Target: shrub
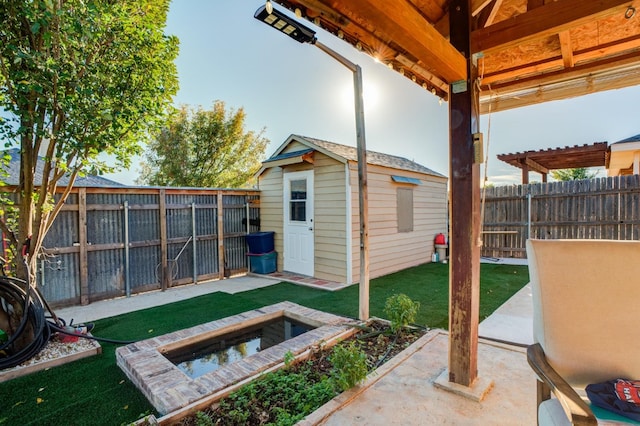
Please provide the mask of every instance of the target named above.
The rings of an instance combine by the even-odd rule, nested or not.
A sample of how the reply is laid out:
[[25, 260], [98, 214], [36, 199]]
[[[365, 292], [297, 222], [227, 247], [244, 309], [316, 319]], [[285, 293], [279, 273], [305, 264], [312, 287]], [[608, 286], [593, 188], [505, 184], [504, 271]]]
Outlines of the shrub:
[[355, 342], [353, 341], [348, 344], [341, 344], [334, 347], [329, 359], [333, 367], [332, 376], [340, 390], [344, 391], [351, 388], [366, 378], [368, 371], [366, 354], [356, 346]]
[[384, 311], [391, 322], [391, 329], [395, 334], [404, 327], [414, 322], [421, 303], [412, 301], [407, 295], [401, 293], [389, 297], [386, 301]]

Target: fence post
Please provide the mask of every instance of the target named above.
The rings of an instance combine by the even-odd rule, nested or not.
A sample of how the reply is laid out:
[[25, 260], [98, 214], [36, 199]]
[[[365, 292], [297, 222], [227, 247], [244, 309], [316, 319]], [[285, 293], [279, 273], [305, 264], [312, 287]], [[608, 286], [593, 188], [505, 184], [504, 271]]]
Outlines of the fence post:
[[130, 278], [130, 258], [129, 235], [129, 206], [128, 201], [124, 201], [123, 205], [124, 221], [124, 241], [125, 263], [125, 291], [126, 297], [131, 297]]
[[197, 240], [196, 217], [196, 203], [192, 202], [191, 206], [192, 214], [192, 234], [193, 242], [192, 240], [193, 248], [193, 254], [192, 258], [193, 268], [193, 284], [197, 284], [198, 280], [197, 267]]
[[165, 189], [159, 189], [159, 214], [160, 236], [160, 245], [161, 267], [160, 278], [161, 291], [166, 291], [170, 286], [170, 282], [171, 278], [168, 272], [168, 264], [167, 257], [168, 257], [167, 240], [166, 205], [166, 193]]
[[617, 205], [618, 203], [617, 214], [617, 240], [621, 240], [621, 228], [622, 224], [621, 215], [621, 201], [622, 203], [621, 197], [621, 193], [620, 186], [618, 186]]
[[218, 250], [218, 271], [219, 279], [224, 279], [225, 259], [224, 234], [224, 222], [223, 199], [223, 195], [221, 191], [217, 191], [217, 228]]
[[528, 190], [527, 197], [528, 202], [527, 211], [527, 239], [531, 239], [531, 216], [532, 196], [530, 190]]
[[80, 283], [80, 297], [81, 305], [85, 305], [89, 304], [88, 265], [87, 242], [87, 223], [86, 188], [80, 188], [78, 195], [78, 228], [79, 247]]

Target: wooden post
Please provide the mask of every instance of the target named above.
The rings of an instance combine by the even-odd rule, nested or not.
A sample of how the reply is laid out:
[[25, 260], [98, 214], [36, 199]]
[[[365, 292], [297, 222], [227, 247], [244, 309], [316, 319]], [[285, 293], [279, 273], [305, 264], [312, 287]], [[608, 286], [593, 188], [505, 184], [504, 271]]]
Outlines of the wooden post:
[[356, 130], [357, 158], [358, 162], [359, 208], [360, 232], [360, 265], [359, 288], [359, 320], [369, 320], [369, 270], [368, 205], [367, 160], [364, 115], [362, 68], [317, 40], [314, 45], [332, 57], [353, 72], [354, 90], [354, 99]]
[[449, 111], [450, 127], [450, 173], [451, 203], [450, 270], [450, 300], [449, 323], [450, 340], [449, 355], [449, 381], [464, 386], [471, 386], [477, 377], [478, 323], [479, 319], [480, 209], [480, 165], [474, 162], [473, 133], [479, 131], [476, 107], [477, 95], [473, 86], [475, 74], [470, 54], [470, 34], [472, 19], [468, 0], [452, 0], [450, 7], [450, 39], [453, 46], [463, 54], [467, 60], [467, 80], [452, 83], [450, 87]]
[[160, 189], [158, 194], [159, 198], [159, 213], [160, 235], [161, 276], [160, 278], [161, 284], [161, 290], [164, 291], [168, 289], [171, 285], [170, 281], [171, 277], [169, 276], [167, 256], [168, 256], [167, 237], [166, 208], [166, 193], [165, 189]]
[[[223, 193], [220, 191], [218, 191], [217, 196], [217, 228], [218, 250], [218, 273], [219, 279], [224, 279], [225, 259], [224, 234], [224, 222]], [[249, 219], [247, 216], [247, 222]]]
[[526, 163], [522, 163], [522, 184], [524, 185], [529, 183], [529, 168], [527, 164]]
[[80, 286], [80, 299], [81, 305], [88, 305], [90, 301], [89, 296], [88, 273], [88, 260], [87, 247], [88, 243], [87, 238], [87, 217], [86, 194], [86, 188], [79, 188], [78, 197], [78, 232], [79, 244]]
[[356, 64], [354, 72], [354, 89], [356, 121], [358, 170], [359, 194], [360, 240], [360, 259], [359, 294], [359, 320], [369, 320], [369, 267], [368, 206], [367, 161], [365, 135], [364, 115], [362, 74], [360, 66]]

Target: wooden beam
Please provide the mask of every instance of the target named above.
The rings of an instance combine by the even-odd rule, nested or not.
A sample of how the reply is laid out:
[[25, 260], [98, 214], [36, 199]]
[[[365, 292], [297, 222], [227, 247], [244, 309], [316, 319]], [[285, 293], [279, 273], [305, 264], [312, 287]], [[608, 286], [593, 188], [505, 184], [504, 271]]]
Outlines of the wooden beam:
[[[640, 35], [637, 35], [613, 42], [574, 52], [573, 57], [574, 66], [578, 65], [583, 62], [591, 62], [587, 66], [595, 67], [599, 63], [594, 61], [600, 58], [614, 55], [640, 48]], [[555, 68], [561, 68], [564, 64], [563, 57], [555, 57], [549, 59], [511, 68], [505, 69], [498, 72], [486, 74], [483, 78], [482, 83], [484, 85], [493, 84], [505, 80], [518, 78], [521, 81], [528, 74], [533, 74], [551, 70]], [[631, 57], [638, 57], [635, 53]]]
[[474, 17], [478, 15], [486, 6], [490, 4], [492, 0], [471, 0], [471, 12]]
[[527, 10], [529, 11], [542, 6], [546, 3], [545, 2], [544, 0], [527, 0]]
[[623, 15], [630, 0], [600, 0], [596, 1], [572, 0], [560, 0], [536, 8], [525, 13], [495, 24], [485, 28], [479, 28], [471, 33], [471, 53], [477, 53], [482, 52], [486, 54], [513, 47], [540, 38], [547, 37], [572, 28], [581, 25], [619, 13]]
[[448, 84], [429, 73], [426, 69], [412, 61], [405, 56], [400, 54], [395, 58], [398, 62], [402, 64], [409, 70], [413, 72], [417, 73], [426, 80], [438, 88], [444, 93], [448, 93], [449, 88]]
[[636, 52], [602, 61], [576, 66], [573, 69], [547, 73], [544, 77], [531, 77], [503, 84], [491, 85], [491, 92], [483, 85], [483, 90], [487, 90], [481, 99], [481, 113], [501, 111], [548, 101], [564, 99], [595, 92], [622, 88], [640, 84], [640, 59]]
[[466, 68], [466, 62], [464, 56], [457, 50], [408, 2], [384, 2], [377, 0], [351, 0], [349, 4], [350, 10], [359, 10], [361, 18], [375, 26], [377, 34], [386, 39], [393, 39], [395, 44], [402, 46], [422, 64], [429, 64], [428, 70], [448, 83], [467, 79]]
[[472, 134], [478, 131], [479, 126], [474, 98], [477, 94], [470, 83], [476, 75], [469, 53], [470, 32], [472, 18], [468, 0], [452, 0], [450, 6], [451, 44], [461, 52], [467, 52], [467, 72], [470, 76], [469, 80], [465, 80], [465, 88], [450, 89], [449, 108], [450, 132], [450, 164], [451, 218], [450, 253], [449, 360], [449, 381], [469, 388], [477, 380], [477, 366], [479, 303], [480, 233], [480, 171], [479, 164], [474, 162], [474, 147]]
[[525, 157], [525, 163], [530, 169], [542, 174], [548, 174], [549, 170], [545, 167], [539, 163], [532, 159], [527, 157], [526, 159]]
[[477, 18], [476, 28], [483, 28], [492, 25], [499, 10], [504, 0], [492, 0], [490, 4], [481, 11]]
[[563, 31], [558, 34], [560, 43], [561, 51], [563, 62], [565, 68], [572, 68], [575, 64], [570, 33], [569, 31]]

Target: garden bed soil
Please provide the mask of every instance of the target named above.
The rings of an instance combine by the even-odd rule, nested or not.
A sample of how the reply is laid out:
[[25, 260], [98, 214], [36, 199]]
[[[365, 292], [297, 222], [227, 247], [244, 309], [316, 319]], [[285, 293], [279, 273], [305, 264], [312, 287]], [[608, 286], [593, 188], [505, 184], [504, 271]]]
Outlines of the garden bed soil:
[[[352, 341], [356, 341], [358, 346], [366, 355], [368, 368], [370, 373], [407, 348], [425, 334], [427, 330], [414, 328], [403, 330], [396, 334], [391, 334], [388, 323], [380, 321], [373, 321], [351, 337], [344, 340], [341, 344], [348, 344]], [[185, 417], [175, 424], [187, 426], [207, 424], [218, 425], [232, 425], [236, 424], [249, 425], [260, 425], [275, 422], [274, 407], [283, 406], [285, 401], [262, 401], [258, 395], [246, 405], [250, 407], [249, 417], [241, 423], [234, 422], [220, 406], [220, 401], [213, 403], [199, 414], [195, 414]], [[287, 372], [294, 374], [299, 373], [303, 370], [311, 369], [310, 376], [319, 378], [330, 375], [333, 367], [328, 358], [332, 349], [317, 350], [309, 359], [299, 362], [295, 362], [287, 368]], [[203, 423], [202, 412], [211, 419], [211, 423]], [[324, 405], [325, 401], [318, 406]]]

